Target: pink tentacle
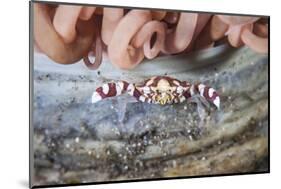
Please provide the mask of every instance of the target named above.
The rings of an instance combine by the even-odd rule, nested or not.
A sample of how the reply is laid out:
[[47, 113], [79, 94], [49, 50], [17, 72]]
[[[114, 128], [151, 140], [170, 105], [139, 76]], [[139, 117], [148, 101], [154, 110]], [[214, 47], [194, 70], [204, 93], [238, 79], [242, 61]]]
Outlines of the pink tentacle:
[[103, 50], [101, 38], [99, 32], [99, 30], [96, 35], [96, 38], [93, 51], [95, 55], [95, 61], [92, 63], [89, 59], [89, 52], [85, 57], [84, 55], [83, 60], [85, 64], [89, 69], [94, 70], [98, 69], [102, 62], [102, 52]]
[[261, 37], [266, 38], [268, 37], [268, 24], [255, 23], [254, 26], [253, 33]]
[[246, 29], [243, 32], [241, 37], [243, 42], [248, 46], [257, 52], [262, 53], [268, 53], [268, 38], [263, 38], [256, 35], [251, 32], [250, 30]]
[[166, 11], [151, 11], [153, 21], [154, 20], [156, 20], [160, 21], [160, 20], [164, 19], [164, 18], [166, 15]]
[[[154, 58], [158, 55], [160, 51], [163, 47], [165, 38], [165, 23], [154, 20], [154, 21], [147, 22], [140, 30], [133, 39], [132, 41], [132, 45], [137, 48], [143, 46], [144, 54], [146, 58], [150, 59]], [[156, 38], [152, 48], [151, 49], [152, 37], [155, 32], [156, 34]]]
[[244, 16], [234, 16], [222, 15], [218, 15], [219, 18], [225, 23], [229, 25], [243, 25], [252, 23], [258, 20], [259, 18], [260, 17]]
[[147, 22], [151, 20], [151, 16], [150, 11], [146, 10], [131, 10], [126, 14], [118, 24], [113, 35], [109, 45], [108, 46], [108, 55], [113, 64], [119, 67], [125, 69], [131, 69], [138, 65], [142, 61], [144, 57], [143, 50], [139, 48], [137, 49], [130, 45], [130, 41], [138, 30]]
[[177, 23], [177, 22], [179, 18], [179, 13], [177, 12], [167, 12], [164, 18], [164, 21], [170, 24], [174, 24]]
[[239, 25], [231, 26], [229, 27], [228, 36], [229, 43], [234, 47], [241, 47], [239, 46], [243, 45], [243, 42], [241, 38], [242, 31], [247, 28], [247, 29], [252, 30], [253, 26], [252, 24], [249, 24], [245, 25]]
[[[78, 19], [80, 13], [82, 9], [82, 6], [66, 5], [59, 5], [56, 11], [54, 16], [53, 23], [54, 27], [59, 34], [63, 39], [65, 43], [69, 43], [73, 42], [77, 34], [76, 33], [76, 23]], [[69, 18], [70, 19], [65, 20], [65, 14], [67, 14]]]
[[180, 16], [178, 23], [176, 27], [171, 33], [167, 33], [164, 47], [162, 51], [163, 53], [168, 54], [173, 54], [181, 52], [187, 48], [190, 44], [193, 38], [194, 33], [195, 31], [198, 18], [198, 14], [192, 13], [181, 13]]
[[[205, 26], [202, 30], [203, 31], [197, 32], [199, 33], [198, 40], [196, 40], [193, 48], [195, 49], [193, 50], [199, 50], [208, 48], [213, 47], [214, 43], [214, 41], [211, 36], [211, 22], [208, 18], [210, 17], [207, 17], [208, 20], [204, 20], [205, 22], [204, 22]], [[208, 21], [209, 21], [207, 24], [206, 22]]]
[[80, 13], [79, 18], [83, 20], [89, 20], [92, 16], [96, 9], [96, 7], [83, 7]]
[[114, 32], [115, 32], [115, 29], [122, 18], [124, 14], [124, 10], [120, 8], [104, 8], [103, 11], [103, 19], [102, 23], [101, 34], [103, 42], [107, 45], [109, 45], [110, 42]]
[[210, 34], [211, 38], [215, 41], [220, 39], [224, 37], [226, 32], [227, 32], [229, 26], [221, 20], [219, 19], [218, 15], [215, 15], [212, 17], [210, 29]]

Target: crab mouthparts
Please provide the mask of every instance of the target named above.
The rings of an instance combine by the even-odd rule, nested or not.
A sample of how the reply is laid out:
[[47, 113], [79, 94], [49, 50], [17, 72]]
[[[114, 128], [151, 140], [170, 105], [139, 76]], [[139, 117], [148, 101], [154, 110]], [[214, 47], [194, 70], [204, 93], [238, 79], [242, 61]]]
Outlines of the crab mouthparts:
[[164, 105], [171, 102], [172, 99], [171, 99], [170, 95], [165, 93], [165, 94], [160, 95], [162, 96], [158, 96], [158, 100], [157, 98], [158, 103], [161, 103], [159, 104]]

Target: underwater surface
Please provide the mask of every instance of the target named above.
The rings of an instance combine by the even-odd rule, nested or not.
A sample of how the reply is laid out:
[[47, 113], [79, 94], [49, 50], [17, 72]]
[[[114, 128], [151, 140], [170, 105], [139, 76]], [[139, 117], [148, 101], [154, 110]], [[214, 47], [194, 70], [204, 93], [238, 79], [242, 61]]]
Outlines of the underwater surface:
[[[269, 170], [268, 161], [268, 56], [258, 54], [247, 48], [233, 49], [226, 46], [220, 46], [214, 48], [184, 55], [176, 55], [169, 57], [162, 57], [143, 63], [133, 71], [126, 71], [115, 68], [108, 62], [104, 62], [98, 71], [88, 70], [83, 64], [65, 65], [55, 64], [43, 55], [35, 54], [34, 59], [33, 88], [32, 141], [32, 150], [34, 154], [31, 158], [34, 163], [32, 174], [33, 185], [64, 184], [139, 179], [148, 179], [168, 177], [194, 176], [222, 174], [266, 172]], [[166, 75], [193, 83], [201, 82], [216, 89], [220, 95], [221, 101], [221, 109], [217, 110], [212, 106], [205, 105], [199, 100], [164, 106], [139, 102], [135, 102], [130, 95], [124, 95], [103, 100], [95, 104], [91, 104], [91, 97], [94, 90], [103, 84], [111, 81], [122, 80], [130, 82], [140, 82], [155, 75]]]

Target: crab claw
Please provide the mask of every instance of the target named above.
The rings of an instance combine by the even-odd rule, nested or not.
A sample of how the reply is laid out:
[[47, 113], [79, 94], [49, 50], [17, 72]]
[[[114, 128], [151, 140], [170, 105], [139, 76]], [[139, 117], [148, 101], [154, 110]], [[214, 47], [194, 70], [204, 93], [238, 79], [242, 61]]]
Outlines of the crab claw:
[[99, 101], [102, 100], [102, 97], [95, 91], [92, 96], [92, 101], [90, 102], [95, 103]]
[[203, 97], [210, 102], [214, 104], [217, 108], [218, 109], [220, 109], [220, 98], [218, 94], [215, 89], [209, 87], [203, 84], [199, 84], [197, 87], [197, 89], [201, 96]]
[[219, 111], [220, 107], [220, 98], [221, 97], [217, 96], [216, 97], [213, 101], [213, 103], [217, 108]]
[[216, 91], [216, 90], [201, 83], [202, 84], [193, 85], [191, 86], [190, 91], [190, 96], [192, 97], [194, 95], [198, 94], [205, 99], [215, 105], [217, 109], [220, 109], [220, 99], [219, 95]]

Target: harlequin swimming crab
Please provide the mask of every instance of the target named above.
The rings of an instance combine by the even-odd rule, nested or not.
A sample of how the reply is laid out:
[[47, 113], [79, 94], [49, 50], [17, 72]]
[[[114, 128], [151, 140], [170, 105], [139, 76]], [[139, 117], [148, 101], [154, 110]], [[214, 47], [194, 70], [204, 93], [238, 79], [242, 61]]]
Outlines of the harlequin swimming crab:
[[181, 103], [195, 95], [199, 95], [214, 105], [219, 109], [220, 105], [220, 98], [218, 94], [214, 89], [207, 86], [201, 83], [197, 84], [191, 84], [185, 81], [181, 81], [171, 77], [165, 76], [156, 76], [151, 78], [144, 81], [143, 83], [131, 84], [125, 81], [121, 81], [104, 84], [104, 85], [96, 89], [92, 96], [92, 103], [95, 103], [105, 98], [117, 96], [122, 94], [127, 93], [136, 98], [138, 101], [150, 103], [164, 105], [166, 104]]

